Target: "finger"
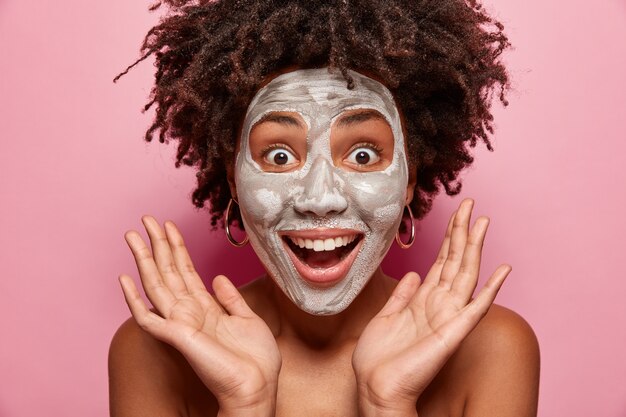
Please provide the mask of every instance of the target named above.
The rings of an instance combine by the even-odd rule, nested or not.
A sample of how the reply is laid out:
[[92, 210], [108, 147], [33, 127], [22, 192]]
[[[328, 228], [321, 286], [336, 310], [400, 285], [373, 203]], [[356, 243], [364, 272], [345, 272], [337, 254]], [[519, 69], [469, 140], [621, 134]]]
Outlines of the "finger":
[[165, 320], [161, 317], [149, 310], [139, 293], [132, 278], [127, 275], [121, 275], [119, 279], [126, 302], [134, 319], [141, 328], [161, 340], [163, 340], [166, 333], [164, 330]]
[[461, 203], [458, 211], [453, 222], [453, 225], [447, 257], [442, 269], [439, 285], [449, 289], [460, 267], [467, 239], [472, 208], [473, 208], [473, 200], [469, 199], [465, 199]]
[[165, 232], [171, 248], [176, 266], [184, 281], [189, 294], [199, 301], [204, 308], [213, 309], [218, 309], [222, 312], [222, 309], [209, 293], [199, 274], [197, 273], [184, 242], [182, 235], [175, 224], [171, 221], [165, 221], [164, 226]]
[[141, 237], [136, 231], [130, 231], [125, 234], [125, 238], [135, 259], [145, 293], [152, 304], [162, 315], [168, 316], [172, 305], [175, 303], [176, 299], [169, 289], [162, 280], [151, 253]]
[[442, 270], [448, 255], [450, 240], [452, 232], [453, 224], [457, 211], [454, 211], [451, 216], [448, 223], [443, 241], [435, 261], [429, 271], [424, 281], [425, 284], [437, 285], [439, 282]]
[[463, 256], [462, 262], [458, 273], [454, 280], [451, 290], [453, 296], [458, 300], [461, 306], [465, 306], [470, 299], [476, 287], [480, 271], [480, 265], [484, 240], [488, 229], [489, 221], [488, 217], [480, 217], [475, 223], [471, 230]]
[[436, 329], [434, 336], [438, 338], [448, 351], [449, 354], [453, 353], [466, 336], [470, 333], [487, 313], [504, 281], [511, 270], [511, 267], [507, 265], [501, 265], [493, 274], [475, 299], [464, 308], [454, 319], [450, 320], [440, 327]]
[[504, 282], [512, 270], [510, 265], [503, 264], [498, 267], [475, 298], [465, 307], [467, 314], [475, 320], [476, 324], [486, 314], [496, 297]]
[[243, 317], [254, 317], [256, 315], [250, 308], [237, 289], [228, 278], [222, 275], [219, 275], [214, 278], [212, 285], [216, 297], [219, 302], [224, 308], [228, 314]]
[[189, 293], [198, 292], [207, 292], [206, 287], [194, 266], [183, 239], [182, 235], [174, 223], [170, 221], [166, 221], [164, 226], [167, 237], [173, 252], [174, 261], [179, 272], [182, 276]]
[[188, 294], [188, 290], [181, 276], [175, 263], [170, 244], [166, 235], [159, 224], [153, 216], [143, 216], [142, 221], [150, 239], [154, 259], [157, 267], [165, 284], [176, 297], [180, 297], [184, 295]]
[[407, 307], [407, 306], [413, 298], [420, 285], [420, 278], [418, 274], [414, 272], [409, 272], [400, 280], [385, 305], [377, 315], [377, 317], [384, 317], [398, 312]]

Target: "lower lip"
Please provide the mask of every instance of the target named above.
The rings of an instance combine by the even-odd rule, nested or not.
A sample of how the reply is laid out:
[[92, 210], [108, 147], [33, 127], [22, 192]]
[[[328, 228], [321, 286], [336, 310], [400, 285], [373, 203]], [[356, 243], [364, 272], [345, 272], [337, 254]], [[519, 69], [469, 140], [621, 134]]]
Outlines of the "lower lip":
[[303, 262], [294, 254], [285, 241], [283, 241], [283, 245], [289, 256], [296, 270], [304, 281], [317, 287], [326, 288], [334, 286], [346, 276], [359, 252], [364, 239], [363, 236], [359, 242], [347, 256], [334, 266], [327, 268], [313, 268]]

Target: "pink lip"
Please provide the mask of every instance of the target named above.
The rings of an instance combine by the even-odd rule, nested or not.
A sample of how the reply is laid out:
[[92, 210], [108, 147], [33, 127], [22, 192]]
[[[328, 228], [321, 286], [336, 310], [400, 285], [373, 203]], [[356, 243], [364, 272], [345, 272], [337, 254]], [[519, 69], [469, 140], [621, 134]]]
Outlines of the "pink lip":
[[[328, 268], [313, 268], [301, 261], [292, 251], [288, 244], [283, 239], [283, 244], [296, 270], [304, 281], [316, 287], [325, 288], [332, 287], [344, 278], [350, 269], [363, 243], [363, 237], [349, 254], [337, 264]], [[314, 230], [298, 231], [281, 233], [282, 236], [290, 236], [311, 239], [320, 239], [357, 234], [362, 234], [353, 230], [343, 229], [312, 229]]]

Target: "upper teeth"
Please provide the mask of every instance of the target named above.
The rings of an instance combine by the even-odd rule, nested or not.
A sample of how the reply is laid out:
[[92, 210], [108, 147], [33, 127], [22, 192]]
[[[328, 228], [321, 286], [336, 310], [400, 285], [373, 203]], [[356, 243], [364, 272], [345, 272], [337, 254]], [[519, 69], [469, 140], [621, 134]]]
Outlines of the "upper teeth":
[[322, 251], [331, 251], [338, 247], [345, 246], [352, 242], [356, 238], [356, 234], [351, 236], [345, 236], [333, 238], [321, 239], [315, 239], [315, 240], [289, 236], [289, 238], [293, 243], [301, 248], [312, 249], [317, 252]]

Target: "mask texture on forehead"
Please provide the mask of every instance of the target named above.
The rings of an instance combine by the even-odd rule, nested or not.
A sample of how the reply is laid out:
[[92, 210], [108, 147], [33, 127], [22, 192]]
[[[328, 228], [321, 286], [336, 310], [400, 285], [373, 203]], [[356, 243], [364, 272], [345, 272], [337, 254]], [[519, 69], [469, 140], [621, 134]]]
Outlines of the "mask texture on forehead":
[[[271, 277], [290, 299], [303, 310], [313, 314], [335, 314], [346, 308], [364, 287], [378, 267], [394, 238], [402, 215], [408, 179], [407, 159], [399, 114], [391, 94], [384, 85], [359, 73], [349, 72], [355, 81], [355, 88], [349, 91], [346, 81], [340, 73], [332, 73], [326, 68], [294, 71], [278, 76], [259, 91], [250, 103], [244, 120], [239, 151], [236, 161], [235, 178], [243, 222], [253, 247]], [[345, 277], [332, 287], [320, 288], [306, 281], [299, 275], [288, 254], [279, 232], [316, 229], [333, 228], [350, 229], [363, 235], [363, 240], [356, 258]], [[331, 128], [335, 120], [345, 112], [356, 109], [370, 109], [379, 112], [391, 127], [394, 140], [392, 161], [384, 170], [371, 172], [350, 171], [334, 165], [330, 145]], [[298, 170], [276, 173], [263, 171], [253, 158], [250, 151], [249, 136], [254, 125], [270, 112], [294, 112], [299, 114], [307, 125], [307, 147], [306, 162]]]

